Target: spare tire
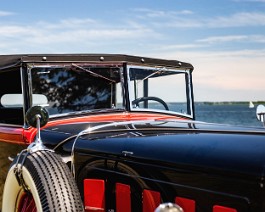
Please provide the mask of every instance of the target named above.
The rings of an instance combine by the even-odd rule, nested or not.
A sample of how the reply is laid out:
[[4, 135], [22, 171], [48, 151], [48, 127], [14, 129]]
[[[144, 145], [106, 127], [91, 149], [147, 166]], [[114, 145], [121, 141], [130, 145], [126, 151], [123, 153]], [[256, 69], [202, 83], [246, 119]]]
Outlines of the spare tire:
[[[84, 211], [80, 194], [70, 170], [57, 154], [49, 151], [38, 151], [33, 153], [28, 154], [25, 152], [23, 153], [15, 159], [10, 168], [7, 176], [4, 188], [3, 197], [2, 212], [19, 211], [17, 212], [30, 211], [67, 211], [74, 211], [72, 212]], [[20, 171], [22, 177], [18, 178], [17, 174], [15, 174], [17, 168], [22, 170]]]

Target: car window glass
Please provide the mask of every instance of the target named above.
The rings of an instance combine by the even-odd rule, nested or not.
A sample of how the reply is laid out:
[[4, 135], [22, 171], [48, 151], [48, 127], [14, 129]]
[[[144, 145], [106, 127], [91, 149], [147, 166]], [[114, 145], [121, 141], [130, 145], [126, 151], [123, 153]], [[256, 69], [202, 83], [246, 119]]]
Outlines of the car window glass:
[[140, 68], [130, 68], [129, 76], [130, 78], [130, 88], [131, 92], [132, 106], [134, 110], [167, 110], [173, 112], [180, 113], [185, 115], [188, 114], [188, 101], [186, 83], [186, 75], [187, 73], [183, 70], [171, 71], [163, 69], [147, 69], [138, 67]]
[[99, 67], [72, 66], [74, 67], [37, 68], [33, 68], [31, 72], [32, 82], [32, 92], [35, 94], [42, 94], [46, 96], [48, 100], [48, 104], [47, 108], [50, 115], [57, 114], [79, 111], [110, 108], [116, 107], [117, 101], [117, 95], [122, 95], [116, 92], [117, 83], [119, 83], [120, 79], [119, 68]]

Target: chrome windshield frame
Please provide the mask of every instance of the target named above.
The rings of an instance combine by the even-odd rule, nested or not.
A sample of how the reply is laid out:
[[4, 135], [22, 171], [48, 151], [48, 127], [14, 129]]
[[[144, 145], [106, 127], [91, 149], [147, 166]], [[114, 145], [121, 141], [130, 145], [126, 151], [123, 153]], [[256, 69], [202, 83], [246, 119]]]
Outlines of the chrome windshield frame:
[[[100, 64], [100, 65], [92, 63], [91, 64], [87, 62], [81, 63], [74, 63], [71, 62], [67, 63], [62, 63], [40, 64], [28, 63], [27, 66], [27, 76], [28, 80], [29, 100], [30, 98], [29, 104], [31, 108], [32, 104], [32, 97], [33, 93], [32, 84], [32, 69], [43, 68], [67, 68], [72, 66], [72, 64], [77, 64], [80, 66], [82, 65], [96, 67], [96, 68], [101, 67], [112, 67], [119, 68], [120, 79], [123, 79], [120, 81], [121, 87], [120, 87], [122, 95], [124, 95], [124, 79], [122, 78], [123, 74], [124, 68], [121, 63], [113, 65], [109, 64]], [[83, 111], [77, 111], [73, 112], [68, 112], [55, 114], [51, 114], [50, 117], [51, 118], [62, 117], [72, 115], [79, 115], [83, 113], [81, 112]], [[124, 108], [120, 108], [125, 110], [124, 96], [121, 96], [122, 100], [122, 107]], [[92, 112], [89, 110], [85, 110], [84, 109], [83, 114], [86, 113]]]
[[[127, 71], [126, 69], [127, 75], [127, 82], [129, 94], [128, 95], [130, 100], [128, 104], [130, 109], [130, 111], [143, 112], [148, 112], [165, 113], [165, 114], [181, 116], [186, 117], [190, 119], [195, 119], [194, 114], [193, 94], [192, 79], [192, 70], [190, 69], [186, 69], [163, 67], [142, 66], [140, 65], [127, 65]], [[172, 72], [181, 73], [185, 74], [185, 79], [186, 95], [187, 113], [183, 113], [167, 110], [145, 109], [137, 108], [133, 108], [132, 101], [134, 100], [133, 96], [133, 92], [131, 84], [130, 75], [130, 69], [133, 68], [147, 70], [168, 71]]]

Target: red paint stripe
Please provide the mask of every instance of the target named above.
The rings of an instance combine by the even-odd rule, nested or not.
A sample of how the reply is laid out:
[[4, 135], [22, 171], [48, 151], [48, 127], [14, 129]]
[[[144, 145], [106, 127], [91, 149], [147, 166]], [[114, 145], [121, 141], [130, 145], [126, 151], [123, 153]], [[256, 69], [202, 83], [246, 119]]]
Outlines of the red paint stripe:
[[217, 205], [214, 205], [213, 208], [213, 212], [237, 212], [237, 210], [233, 208], [226, 207]]
[[94, 122], [118, 122], [122, 121], [149, 120], [161, 120], [168, 119], [179, 120], [183, 120], [187, 119], [187, 118], [170, 115], [167, 115], [163, 114], [163, 115], [151, 113], [150, 114], [144, 113], [131, 113], [128, 112], [124, 113], [116, 113], [105, 115], [90, 115], [86, 116], [69, 118], [53, 120], [49, 121], [49, 122], [44, 128], [50, 127], [58, 125], [71, 124], [77, 123]]
[[195, 212], [195, 208], [196, 204], [194, 200], [186, 198], [180, 197], [176, 197], [175, 199], [175, 203], [179, 205], [185, 212]]
[[105, 182], [104, 180], [94, 179], [85, 179], [84, 182], [84, 197], [85, 211], [88, 212], [97, 211], [101, 211], [105, 212]]
[[146, 190], [143, 190], [143, 212], [154, 212], [155, 209], [159, 206], [161, 198], [160, 195], [160, 193], [156, 191], [148, 190], [144, 189]]
[[131, 193], [130, 186], [125, 184], [117, 183], [116, 184], [116, 211], [119, 212], [131, 212]]

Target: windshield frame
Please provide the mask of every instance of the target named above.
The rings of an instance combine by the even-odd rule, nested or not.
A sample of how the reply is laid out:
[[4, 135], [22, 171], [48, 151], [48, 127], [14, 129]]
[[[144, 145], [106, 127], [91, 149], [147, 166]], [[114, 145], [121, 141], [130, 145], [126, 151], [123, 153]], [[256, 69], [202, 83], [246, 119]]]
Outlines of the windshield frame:
[[[32, 107], [32, 96], [31, 73], [32, 68], [58, 68], [76, 66], [85, 66], [85, 67], [89, 66], [97, 68], [102, 67], [108, 67], [119, 68], [120, 76], [120, 90], [121, 94], [119, 95], [122, 99], [122, 105], [120, 105], [124, 111], [126, 110], [129, 112], [151, 112], [167, 114], [190, 119], [195, 119], [194, 112], [193, 94], [192, 79], [192, 74], [193, 68], [182, 67], [184, 68], [178, 67], [156, 66], [148, 65], [144, 65], [132, 63], [123, 62], [117, 63], [105, 63], [101, 64], [86, 62], [67, 62], [65, 63], [43, 63], [41, 64], [27, 63], [28, 86], [29, 100], [28, 105]], [[172, 111], [151, 109], [149, 110], [146, 109], [142, 110], [141, 109], [135, 110], [132, 105], [133, 96], [133, 92], [130, 85], [130, 69], [132, 68], [143, 69], [159, 71], [174, 71], [180, 73], [185, 73], [186, 99], [187, 109], [186, 113], [181, 113]], [[71, 112], [69, 113], [51, 115], [51, 117], [65, 116], [74, 114], [79, 112]], [[114, 108], [113, 111], [116, 110], [116, 112], [118, 108]], [[97, 111], [102, 112], [102, 110], [100, 109]], [[85, 111], [89, 113], [93, 111]], [[147, 77], [152, 77], [151, 75]]]
[[[77, 114], [76, 115], [88, 113], [93, 113], [117, 111], [125, 111], [125, 107], [124, 90], [124, 80], [120, 80], [123, 78], [124, 67], [123, 64], [105, 64], [83, 63], [74, 63], [70, 62], [72, 63], [46, 64], [27, 64], [28, 85], [29, 95], [29, 106], [31, 107], [33, 104], [33, 91], [32, 74], [32, 70], [40, 68], [52, 68], [57, 69], [55, 68], [67, 69], [71, 67], [79, 68], [83, 69], [82, 68], [82, 66], [87, 67], [82, 70], [82, 71], [92, 75], [89, 71], [85, 70], [88, 67], [95, 68], [100, 68], [119, 69], [119, 75], [120, 83], [119, 81], [120, 86], [119, 90], [121, 90], [121, 94], [117, 94], [115, 95], [120, 95], [122, 99], [120, 100], [122, 101], [120, 107], [103, 108], [74, 111], [59, 113], [54, 114], [50, 114], [50, 118], [66, 116], [73, 115]], [[100, 77], [98, 78], [103, 78], [102, 76], [95, 74], [95, 76]], [[105, 80], [109, 80], [107, 79], [105, 78]]]
[[[140, 65], [127, 65], [127, 82], [129, 94], [129, 100], [130, 98], [129, 105], [130, 111], [141, 112], [151, 112], [164, 113], [168, 114], [181, 116], [186, 117], [191, 119], [195, 119], [194, 112], [193, 96], [192, 77], [192, 70], [190, 69], [173, 68], [163, 67], [142, 66]], [[131, 82], [130, 75], [130, 69], [133, 69], [131, 68], [138, 69], [149, 70], [153, 70], [156, 72], [163, 71], [167, 71], [186, 74], [185, 75], [185, 79], [186, 99], [187, 113], [182, 113], [174, 111], [168, 110], [153, 109], [141, 108], [134, 108], [132, 103], [134, 99], [134, 90], [132, 85], [131, 84], [133, 80]], [[154, 74], [151, 74], [149, 77]]]

